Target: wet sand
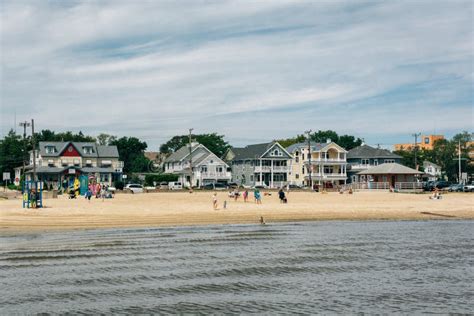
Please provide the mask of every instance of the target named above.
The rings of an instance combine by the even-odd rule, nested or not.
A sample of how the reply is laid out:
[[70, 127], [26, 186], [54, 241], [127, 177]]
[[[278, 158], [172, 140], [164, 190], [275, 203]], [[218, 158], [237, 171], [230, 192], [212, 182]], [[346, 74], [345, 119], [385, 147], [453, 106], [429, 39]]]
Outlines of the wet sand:
[[[79, 229], [174, 226], [217, 224], [259, 223], [261, 215], [267, 223], [287, 221], [332, 220], [412, 220], [435, 219], [474, 219], [474, 194], [458, 193], [445, 194], [441, 200], [430, 200], [428, 194], [410, 194], [379, 192], [357, 192], [352, 195], [333, 193], [290, 192], [288, 196], [288, 204], [280, 204], [276, 191], [270, 196], [263, 196], [263, 205], [253, 203], [253, 193], [249, 193], [249, 202], [245, 204], [242, 198], [235, 201], [227, 196], [227, 192], [217, 192], [219, 210], [214, 210], [212, 206], [212, 192], [196, 192], [191, 194], [186, 192], [159, 192], [161, 193], [131, 194], [117, 194], [114, 199], [101, 200], [93, 198], [90, 202], [81, 197], [75, 200], [70, 200], [65, 196], [61, 196], [57, 199], [44, 199], [45, 209], [22, 209], [20, 200], [0, 200], [0, 233]], [[222, 208], [225, 200], [228, 208]]]

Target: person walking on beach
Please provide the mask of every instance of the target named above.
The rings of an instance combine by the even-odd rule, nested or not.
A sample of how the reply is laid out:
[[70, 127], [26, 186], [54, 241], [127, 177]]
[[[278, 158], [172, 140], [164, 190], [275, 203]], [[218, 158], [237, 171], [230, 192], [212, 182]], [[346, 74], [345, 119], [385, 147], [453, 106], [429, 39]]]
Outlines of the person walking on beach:
[[217, 210], [218, 205], [217, 204], [217, 193], [214, 193], [213, 196], [213, 206], [214, 210]]
[[248, 197], [249, 193], [248, 190], [245, 190], [243, 193], [244, 202], [246, 203], [248, 201]]

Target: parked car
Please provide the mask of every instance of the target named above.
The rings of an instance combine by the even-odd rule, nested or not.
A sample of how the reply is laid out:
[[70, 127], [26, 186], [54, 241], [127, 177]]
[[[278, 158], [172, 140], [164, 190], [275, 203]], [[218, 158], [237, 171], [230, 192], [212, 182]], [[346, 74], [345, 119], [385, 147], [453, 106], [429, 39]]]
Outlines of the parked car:
[[463, 191], [466, 192], [474, 192], [474, 183], [470, 183], [472, 184], [468, 184], [464, 185]]
[[169, 182], [168, 185], [169, 190], [182, 190], [183, 188], [183, 186], [181, 182]]
[[222, 183], [208, 183], [202, 186], [202, 188], [206, 190], [227, 190], [229, 188], [226, 184]]
[[139, 184], [127, 184], [125, 187], [126, 190], [130, 190], [133, 193], [143, 193], [143, 186]]
[[228, 187], [234, 189], [239, 187], [239, 185], [235, 182], [231, 182], [227, 184]]
[[446, 181], [435, 181], [433, 185], [433, 189], [437, 188], [438, 189], [443, 189], [448, 187], [452, 184], [450, 182]]
[[167, 190], [169, 187], [167, 182], [160, 182], [159, 187], [160, 190]]
[[464, 185], [462, 184], [453, 184], [446, 189], [450, 192], [462, 192], [464, 188]]
[[270, 188], [265, 184], [261, 184], [263, 185], [256, 185], [251, 188], [253, 189], [266, 189]]
[[288, 188], [289, 187], [291, 189], [302, 189], [302, 186], [301, 186], [294, 184], [289, 184]]

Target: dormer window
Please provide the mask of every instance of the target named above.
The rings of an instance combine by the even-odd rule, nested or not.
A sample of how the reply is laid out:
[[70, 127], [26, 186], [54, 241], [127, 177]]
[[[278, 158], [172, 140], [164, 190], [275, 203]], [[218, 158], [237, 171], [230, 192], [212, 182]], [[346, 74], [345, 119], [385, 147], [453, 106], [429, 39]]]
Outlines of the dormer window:
[[83, 146], [83, 152], [86, 154], [93, 154], [93, 147], [91, 146]]
[[45, 146], [45, 152], [48, 154], [52, 154], [56, 152], [56, 150], [55, 146], [48, 145], [50, 146]]

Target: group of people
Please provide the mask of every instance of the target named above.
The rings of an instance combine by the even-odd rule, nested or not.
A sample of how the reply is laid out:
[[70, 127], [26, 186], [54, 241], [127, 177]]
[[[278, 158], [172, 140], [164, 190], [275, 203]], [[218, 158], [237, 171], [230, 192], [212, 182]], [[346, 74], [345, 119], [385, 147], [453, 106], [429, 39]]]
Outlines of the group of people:
[[[249, 192], [247, 189], [241, 194], [238, 189], [236, 189], [228, 192], [228, 197], [234, 199], [234, 201], [237, 201], [240, 196], [242, 195], [244, 202], [247, 203], [248, 201], [249, 196]], [[255, 188], [253, 192], [255, 204], [262, 204], [262, 195], [259, 189]], [[280, 189], [278, 193], [279, 198], [281, 203], [287, 203], [288, 201], [285, 193], [283, 189]], [[218, 204], [217, 193], [214, 193], [212, 197], [214, 209], [218, 210]], [[226, 205], [227, 204], [225, 200], [224, 202], [224, 209]]]
[[97, 198], [102, 198], [103, 201], [106, 198], [113, 198], [113, 193], [108, 190], [108, 185], [106, 185], [98, 183], [90, 183], [88, 187], [88, 189], [85, 195], [85, 198], [90, 201], [92, 196], [94, 196]]

